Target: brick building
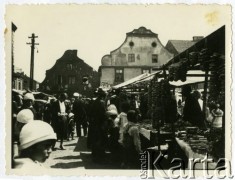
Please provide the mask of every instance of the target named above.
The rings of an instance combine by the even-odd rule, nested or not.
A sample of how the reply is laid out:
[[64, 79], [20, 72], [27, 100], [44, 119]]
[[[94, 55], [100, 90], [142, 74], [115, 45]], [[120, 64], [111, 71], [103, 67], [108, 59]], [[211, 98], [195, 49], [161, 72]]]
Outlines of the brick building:
[[[30, 77], [29, 77], [25, 74], [24, 73], [21, 68], [15, 67], [14, 70], [13, 77], [12, 75], [13, 81], [13, 86], [12, 88], [14, 89], [23, 91], [24, 90], [30, 90]], [[33, 87], [32, 91], [37, 91], [39, 87], [39, 82], [38, 82], [34, 80], [33, 81]]]
[[93, 96], [94, 90], [98, 87], [99, 83], [99, 79], [98, 72], [96, 71], [77, 56], [77, 50], [66, 50], [62, 57], [57, 60], [54, 66], [50, 69], [46, 71], [46, 76], [44, 80], [40, 85], [40, 90], [51, 94], [56, 94], [62, 92], [66, 92], [70, 95], [71, 95], [75, 92], [77, 92], [86, 96]]

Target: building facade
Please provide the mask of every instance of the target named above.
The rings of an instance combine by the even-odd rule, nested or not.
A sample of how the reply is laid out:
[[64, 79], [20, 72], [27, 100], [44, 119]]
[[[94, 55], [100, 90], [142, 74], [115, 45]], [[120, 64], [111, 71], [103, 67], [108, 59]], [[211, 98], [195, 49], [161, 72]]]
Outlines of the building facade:
[[71, 95], [75, 92], [77, 92], [83, 95], [88, 96], [92, 96], [96, 88], [98, 87], [99, 83], [99, 79], [98, 72], [96, 71], [77, 56], [77, 50], [67, 50], [61, 58], [57, 60], [54, 66], [50, 69], [46, 71], [46, 76], [44, 80], [40, 85], [40, 90], [47, 93], [54, 94], [65, 92]]
[[[15, 67], [14, 70], [13, 77], [12, 75], [13, 81], [13, 87], [11, 88], [18, 90], [24, 91], [25, 90], [30, 90], [30, 77], [29, 77], [25, 74], [24, 73], [21, 68]], [[34, 80], [33, 81], [33, 87], [32, 91], [37, 91], [39, 88], [39, 82], [38, 82]]]
[[138, 28], [126, 34], [126, 38], [122, 45], [116, 49], [110, 52], [110, 54], [103, 56], [101, 62], [101, 66], [99, 67], [100, 79], [100, 86], [110, 86], [115, 85], [128, 80], [141, 74], [146, 73], [150, 73], [159, 68], [173, 57], [173, 54], [166, 50], [158, 38], [158, 34], [154, 33], [150, 30], [143, 27]]

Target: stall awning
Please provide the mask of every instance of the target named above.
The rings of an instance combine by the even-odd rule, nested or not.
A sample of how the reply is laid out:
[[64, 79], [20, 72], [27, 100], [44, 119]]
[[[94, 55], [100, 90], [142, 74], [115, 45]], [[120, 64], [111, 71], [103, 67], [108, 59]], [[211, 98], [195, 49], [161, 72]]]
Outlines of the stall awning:
[[222, 27], [218, 29], [201, 40], [196, 43], [192, 46], [181, 53], [177, 55], [168, 61], [164, 66], [167, 67], [174, 63], [179, 62], [181, 58], [184, 58], [189, 56], [187, 55], [191, 52], [195, 52], [197, 50], [195, 49], [200, 49], [205, 48], [205, 44], [206, 46], [210, 52], [216, 52], [223, 55], [225, 54], [225, 26], [222, 26]]
[[[200, 70], [189, 70], [187, 73], [187, 77], [185, 82], [184, 80], [184, 82], [180, 80], [176, 81], [169, 81], [169, 84], [173, 86], [179, 87], [190, 84], [194, 84], [201, 83], [205, 81], [205, 72], [204, 72]], [[164, 78], [159, 78], [159, 82], [162, 79]]]
[[[188, 84], [193, 84], [197, 83], [204, 82], [205, 78], [205, 72], [200, 70], [189, 70], [187, 73], [187, 80], [185, 82], [179, 81], [181, 80], [177, 81], [170, 81], [169, 83], [174, 86], [178, 86], [176, 87], [182, 86]], [[158, 71], [160, 72], [155, 72], [133, 83], [134, 84], [140, 83], [143, 82], [149, 81], [153, 79], [154, 75], [158, 73], [161, 74], [164, 72], [162, 71]], [[163, 79], [164, 78], [160, 78], [158, 79], [159, 81]], [[166, 74], [168, 74], [168, 71], [166, 71]]]
[[184, 82], [180, 81], [182, 80], [169, 82], [169, 84], [172, 84], [170, 85], [178, 87], [183, 86], [189, 84], [193, 84], [200, 83], [204, 82], [205, 78], [203, 77], [187, 77], [187, 80]]
[[142, 74], [133, 78], [126, 81], [120, 84], [113, 86], [114, 89], [117, 89], [128, 85], [140, 80], [141, 79], [148, 76], [148, 73], [143, 73], [145, 74]]
[[149, 81], [153, 79], [155, 74], [159, 74], [162, 73], [162, 70], [158, 71], [157, 71], [147, 75], [147, 76], [142, 78], [139, 80], [138, 80], [132, 84], [135, 84], [143, 82]]

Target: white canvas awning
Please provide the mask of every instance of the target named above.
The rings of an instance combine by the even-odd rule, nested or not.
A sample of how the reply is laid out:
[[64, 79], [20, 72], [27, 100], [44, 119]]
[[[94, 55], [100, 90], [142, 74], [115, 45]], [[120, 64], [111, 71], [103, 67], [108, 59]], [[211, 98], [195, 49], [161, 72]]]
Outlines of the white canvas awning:
[[136, 84], [142, 82], [149, 81], [153, 79], [155, 74], [160, 73], [161, 73], [161, 71], [157, 71], [155, 72], [154, 72], [150, 74], [149, 74], [145, 77], [144, 77], [139, 80], [133, 83]]
[[189, 84], [193, 84], [200, 83], [204, 82], [205, 78], [203, 77], [187, 77], [186, 81], [184, 82], [180, 80], [176, 81], [169, 81], [170, 84], [174, 86], [178, 87]]
[[[205, 72], [200, 70], [190, 70], [187, 72], [187, 76], [188, 74], [189, 76], [188, 75], [185, 82], [184, 82], [180, 80], [176, 81], [170, 81], [169, 83], [174, 86], [178, 87], [183, 86], [188, 84], [192, 84], [201, 83], [205, 81]], [[193, 76], [194, 75], [196, 76]]]
[[[188, 84], [193, 84], [197, 83], [204, 82], [205, 78], [204, 76], [205, 74], [206, 73], [200, 70], [189, 70], [187, 73], [188, 76], [187, 77], [185, 82], [180, 81], [182, 80], [174, 81], [169, 81], [170, 84], [174, 86], [178, 87]], [[140, 83], [141, 82], [148, 81], [152, 80], [154, 76], [157, 73], [161, 73], [162, 75], [163, 71], [160, 72], [155, 72], [151, 74], [147, 75], [149, 76], [143, 78], [138, 81], [137, 80], [134, 84]], [[158, 81], [159, 81], [165, 78], [159, 78]], [[168, 71], [166, 71], [166, 74], [168, 74]], [[196, 76], [193, 76], [194, 75]]]
[[133, 78], [126, 81], [115, 86], [112, 87], [115, 89], [116, 89], [126, 86], [135, 82], [143, 78], [148, 76], [148, 73], [143, 73], [145, 74], [142, 74]]
[[[187, 73], [188, 76], [187, 77], [185, 82], [180, 81], [182, 80], [174, 81], [170, 81], [169, 83], [173, 86], [179, 87], [188, 84], [193, 84], [197, 83], [204, 82], [205, 78], [204, 76], [205, 74], [206, 73], [200, 70], [189, 70]], [[116, 89], [118, 88], [126, 86], [131, 84], [135, 84], [143, 82], [152, 80], [153, 79], [155, 74], [160, 73], [161, 73], [162, 75], [163, 71], [156, 71], [156, 72], [149, 74], [148, 73], [142, 74], [129, 80], [115, 86], [112, 87]], [[158, 81], [162, 80], [164, 78], [159, 78]], [[168, 71], [166, 71], [166, 74], [168, 74]]]

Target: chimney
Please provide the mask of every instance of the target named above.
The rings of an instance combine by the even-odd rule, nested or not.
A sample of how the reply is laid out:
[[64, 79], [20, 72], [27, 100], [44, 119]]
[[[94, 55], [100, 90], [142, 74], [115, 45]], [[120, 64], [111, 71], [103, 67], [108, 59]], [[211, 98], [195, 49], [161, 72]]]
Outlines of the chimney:
[[77, 56], [77, 50], [66, 50], [63, 56], [64, 57], [69, 58], [73, 59], [71, 58], [76, 58]]
[[193, 36], [193, 41], [196, 42], [197, 42], [204, 38], [204, 36]]

